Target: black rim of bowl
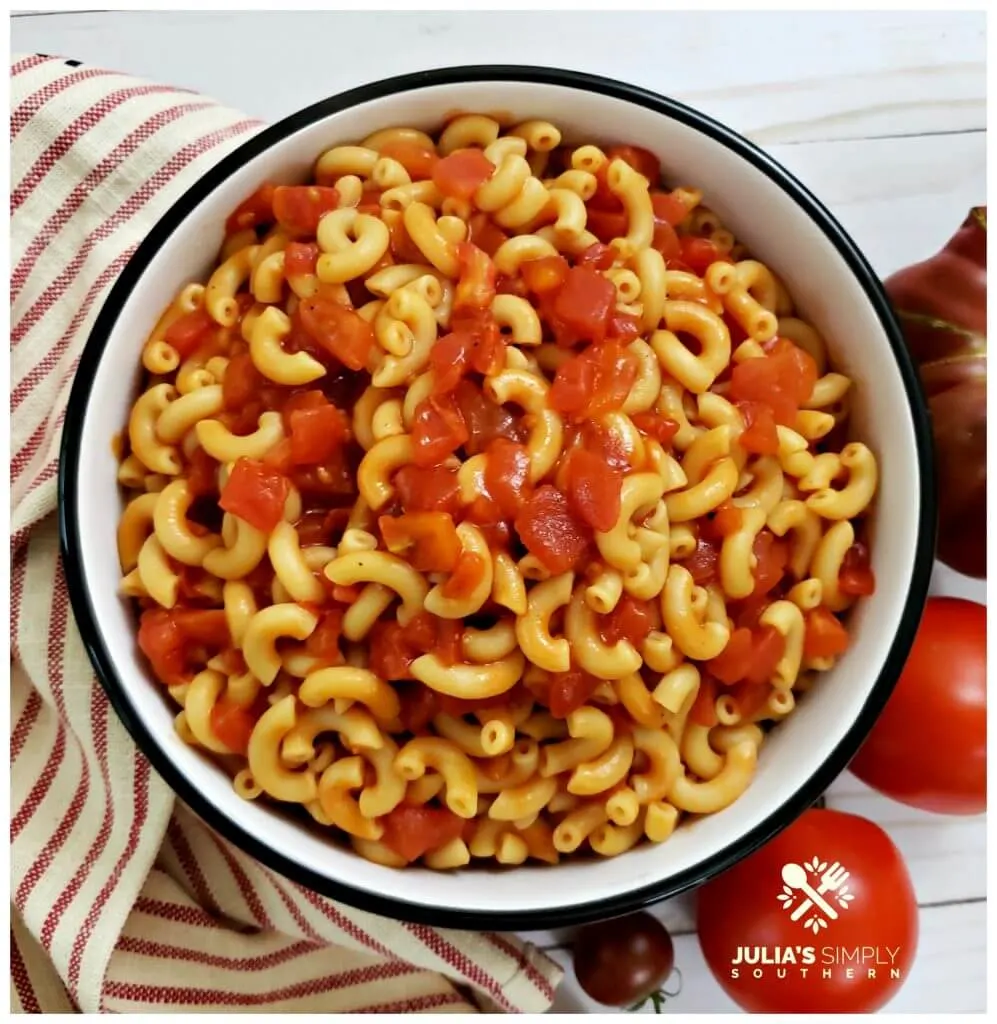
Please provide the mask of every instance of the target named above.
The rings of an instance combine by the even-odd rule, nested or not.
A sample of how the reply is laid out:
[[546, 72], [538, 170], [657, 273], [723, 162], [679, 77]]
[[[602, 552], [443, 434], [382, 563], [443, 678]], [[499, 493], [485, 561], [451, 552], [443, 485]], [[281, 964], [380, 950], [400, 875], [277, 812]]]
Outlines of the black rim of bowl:
[[[364, 85], [316, 103], [267, 128], [230, 153], [179, 198], [139, 246], [106, 299], [81, 356], [68, 405], [62, 441], [59, 474], [60, 535], [65, 572], [74, 615], [96, 673], [120, 719], [154, 767], [181, 799], [228, 840], [291, 880], [350, 906], [406, 921], [458, 928], [521, 930], [574, 925], [633, 912], [702, 884], [754, 851], [811, 806], [849, 762], [892, 692], [912, 643], [922, 613], [932, 569], [935, 534], [935, 494], [930, 424], [918, 377], [905, 348], [900, 328], [874, 271], [842, 227], [808, 189], [760, 149], [720, 123], [676, 101], [635, 86], [586, 73], [540, 67], [480, 65], [417, 72]], [[594, 901], [506, 912], [428, 906], [370, 892], [322, 876], [281, 855], [218, 810], [174, 765], [141, 721], [121, 683], [97, 621], [84, 577], [76, 509], [81, 431], [96, 370], [120, 309], [164, 242], [194, 208], [235, 171], [285, 137], [335, 113], [366, 102], [426, 87], [486, 81], [555, 85], [605, 95], [652, 110], [695, 129], [732, 150], [779, 185], [823, 231], [862, 286], [891, 345], [907, 393], [915, 436], [920, 474], [919, 532], [908, 598], [890, 651], [860, 715], [827, 759], [792, 796], [754, 828], [696, 866], [649, 885]], [[494, 876], [482, 872], [482, 882]]]

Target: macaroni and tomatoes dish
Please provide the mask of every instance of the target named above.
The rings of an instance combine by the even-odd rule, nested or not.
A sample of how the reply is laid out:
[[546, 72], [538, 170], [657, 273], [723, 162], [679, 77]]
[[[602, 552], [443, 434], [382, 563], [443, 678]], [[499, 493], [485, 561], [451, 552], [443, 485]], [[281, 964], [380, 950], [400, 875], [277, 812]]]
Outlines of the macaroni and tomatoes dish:
[[218, 759], [241, 796], [296, 804], [377, 863], [454, 869], [482, 857], [511, 865], [589, 850], [604, 857], [668, 838], [683, 817], [722, 810], [749, 786], [765, 734], [849, 645], [840, 615], [875, 586], [860, 523], [877, 489], [876, 458], [862, 442], [845, 440], [851, 380], [829, 368], [824, 344], [770, 268], [750, 257], [691, 186], [665, 188], [657, 157], [636, 145], [567, 144], [554, 124], [536, 120], [510, 126], [473, 114], [454, 117], [436, 136], [401, 127], [322, 152], [308, 185], [263, 185], [232, 212], [216, 267], [206, 282], [187, 284], [160, 318], [141, 352], [147, 382], [131, 412], [119, 480], [129, 494], [118, 532], [123, 592], [139, 606], [138, 645], [178, 709], [178, 735]]

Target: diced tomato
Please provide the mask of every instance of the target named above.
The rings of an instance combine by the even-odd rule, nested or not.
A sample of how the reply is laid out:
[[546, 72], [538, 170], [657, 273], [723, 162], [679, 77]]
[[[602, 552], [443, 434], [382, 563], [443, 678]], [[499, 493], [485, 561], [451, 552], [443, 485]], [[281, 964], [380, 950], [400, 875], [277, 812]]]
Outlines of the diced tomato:
[[347, 441], [350, 432], [349, 422], [345, 414], [333, 405], [323, 400], [323, 404], [317, 407], [293, 410], [289, 417], [290, 422], [291, 460], [296, 465], [312, 465], [326, 462]]
[[430, 353], [430, 366], [433, 376], [433, 394], [447, 394], [453, 392], [467, 371], [470, 353], [474, 340], [464, 333], [451, 332], [437, 340]]
[[621, 210], [608, 210], [596, 208], [590, 203], [587, 208], [586, 228], [603, 244], [607, 246], [613, 239], [625, 236], [628, 228], [628, 219], [626, 213]]
[[579, 519], [597, 531], [608, 532], [616, 523], [620, 515], [623, 472], [609, 465], [598, 454], [582, 448], [572, 452], [569, 458], [567, 474], [568, 488], [568, 498], [571, 509]]
[[553, 301], [553, 314], [557, 322], [572, 332], [576, 340], [587, 339], [599, 343], [605, 338], [608, 318], [616, 303], [616, 290], [612, 282], [597, 271], [588, 266], [572, 267]]
[[404, 639], [402, 627], [396, 621], [382, 621], [375, 624], [370, 633], [369, 661], [368, 668], [385, 681], [411, 679], [410, 667], [415, 655]]
[[201, 308], [181, 316], [168, 327], [163, 336], [163, 340], [175, 349], [182, 359], [188, 357], [203, 343], [208, 340], [216, 325], [205, 309]]
[[583, 358], [584, 353], [566, 360], [558, 368], [548, 396], [548, 406], [565, 416], [575, 419], [581, 419], [589, 405], [595, 392], [596, 384], [596, 365], [591, 359]]
[[289, 242], [284, 251], [285, 255], [284, 266], [285, 274], [288, 278], [299, 277], [315, 273], [320, 250], [317, 243]]
[[241, 518], [259, 530], [269, 533], [282, 518], [285, 503], [290, 492], [289, 480], [281, 474], [269, 469], [260, 461], [241, 457], [236, 463], [219, 498], [219, 504], [222, 509]]
[[497, 438], [487, 447], [487, 460], [485, 472], [485, 483], [489, 493], [498, 506], [503, 516], [510, 519], [514, 518], [530, 493], [530, 457], [525, 446], [504, 438]]
[[742, 510], [728, 501], [721, 504], [716, 510], [713, 520], [712, 525], [717, 535], [722, 538], [730, 536], [739, 531], [743, 524], [743, 517]]
[[488, 214], [482, 213], [475, 213], [468, 222], [468, 241], [475, 245], [490, 256], [493, 256], [503, 243], [510, 237], [492, 221]]
[[751, 666], [754, 647], [751, 629], [746, 628], [737, 628], [731, 634], [725, 647], [720, 655], [706, 662], [706, 667], [710, 674], [725, 685], [732, 685], [743, 679], [747, 674]]
[[398, 139], [387, 143], [380, 150], [381, 156], [390, 158], [395, 160], [403, 166], [413, 181], [424, 180], [431, 178], [436, 165], [440, 159], [434, 150], [413, 140]]
[[655, 620], [650, 602], [641, 600], [625, 594], [620, 599], [612, 612], [602, 618], [600, 625], [600, 632], [604, 642], [611, 645], [625, 639], [639, 648], [655, 624]]
[[442, 618], [437, 620], [437, 634], [434, 652], [444, 665], [450, 666], [462, 660], [462, 648], [463, 626], [462, 621]]
[[689, 719], [700, 726], [712, 726], [717, 724], [718, 720], [716, 710], [717, 688], [716, 680], [704, 672], [702, 675], [698, 692], [689, 713]]
[[591, 674], [575, 669], [565, 673], [555, 674], [550, 677], [547, 693], [548, 708], [554, 718], [563, 719], [586, 703], [598, 687], [600, 681]]
[[558, 575], [574, 568], [587, 550], [590, 536], [586, 526], [571, 511], [566, 497], [552, 485], [544, 485], [537, 490], [516, 517], [515, 527], [524, 545], [552, 574]]
[[681, 563], [692, 575], [694, 583], [703, 587], [716, 577], [719, 552], [719, 545], [716, 541], [700, 536], [697, 541], [696, 550], [686, 559]]
[[753, 552], [756, 562], [754, 570], [755, 586], [753, 593], [757, 595], [769, 593], [783, 578], [789, 554], [787, 541], [775, 537], [768, 529], [764, 529], [756, 536], [753, 546]]
[[402, 629], [402, 637], [404, 642], [410, 646], [412, 650], [420, 654], [430, 652], [435, 645], [437, 636], [437, 618], [425, 610], [416, 614]]
[[598, 242], [591, 245], [574, 258], [574, 266], [589, 266], [596, 270], [603, 271], [611, 268], [616, 258], [616, 253], [609, 245]]
[[786, 642], [782, 634], [774, 626], [764, 625], [752, 631], [753, 646], [751, 663], [746, 678], [749, 683], [768, 683], [778, 663], [784, 657]]
[[722, 253], [715, 243], [708, 239], [696, 236], [682, 236], [679, 240], [680, 249], [679, 257], [697, 275], [702, 276], [711, 264], [724, 258]]
[[661, 173], [660, 162], [656, 156], [647, 149], [632, 145], [615, 145], [610, 147], [604, 152], [609, 162], [615, 159], [621, 159], [648, 180], [649, 185], [653, 187], [660, 181]]
[[375, 346], [375, 338], [372, 326], [353, 310], [334, 300], [331, 296], [320, 293], [299, 302], [298, 311], [302, 328], [314, 341], [348, 368], [357, 371], [366, 368]]
[[340, 196], [336, 189], [332, 187], [313, 185], [287, 186], [282, 185], [275, 188], [273, 195], [273, 213], [278, 223], [284, 230], [293, 235], [315, 235], [320, 218], [326, 213], [338, 208]]
[[570, 270], [567, 261], [562, 255], [544, 257], [523, 262], [520, 267], [520, 275], [527, 288], [536, 295], [554, 291], [562, 286], [567, 280]]
[[453, 309], [458, 310], [465, 307], [484, 309], [489, 308], [495, 296], [495, 286], [496, 272], [494, 263], [489, 255], [471, 242], [460, 242], [457, 247], [457, 254], [460, 271], [454, 294]]
[[243, 409], [257, 397], [267, 381], [257, 370], [248, 351], [231, 357], [225, 369], [222, 381], [222, 390], [224, 406], [228, 411], [237, 411]]
[[825, 658], [838, 656], [848, 649], [849, 638], [846, 629], [837, 617], [823, 605], [807, 612], [805, 616], [804, 655], [809, 658]]
[[250, 228], [255, 228], [274, 222], [273, 199], [276, 185], [265, 183], [238, 206], [228, 218], [226, 222], [226, 234], [231, 234]]
[[425, 729], [431, 720], [439, 711], [439, 699], [437, 694], [420, 682], [403, 682], [394, 684], [401, 703], [399, 718], [404, 730], [411, 733], [418, 733]]
[[669, 269], [680, 269], [671, 265], [671, 261], [677, 259], [681, 252], [681, 242], [674, 228], [667, 220], [656, 217], [653, 232], [651, 247], [661, 253]]
[[839, 574], [838, 583], [839, 589], [845, 594], [857, 596], [867, 596], [875, 593], [875, 577], [870, 565], [870, 557], [868, 547], [863, 543], [859, 542], [854, 544], [846, 551]]
[[202, 645], [219, 651], [232, 644], [224, 611], [181, 608], [170, 609], [154, 608], [142, 612], [137, 640], [140, 648], [150, 662], [159, 681], [169, 686], [187, 681], [190, 675], [186, 667], [187, 649], [191, 644]]
[[187, 474], [187, 482], [188, 488], [194, 497], [217, 494], [217, 472], [220, 464], [208, 454], [202, 447], [198, 446], [192, 453]]
[[768, 358], [775, 360], [779, 368], [779, 383], [782, 388], [792, 395], [798, 404], [805, 403], [810, 396], [818, 377], [817, 366], [812, 356], [807, 352], [787, 339], [777, 337], [766, 343], [765, 348]]
[[332, 608], [322, 614], [316, 627], [305, 641], [305, 649], [311, 655], [331, 665], [343, 664], [344, 659], [340, 646], [340, 641], [342, 633], [342, 622], [344, 613], [341, 608]]
[[673, 420], [656, 413], [648, 411], [644, 412], [631, 414], [631, 420], [640, 432], [647, 437], [655, 439], [664, 447], [668, 448], [679, 429], [679, 424]]
[[732, 692], [733, 696], [742, 719], [748, 720], [766, 705], [771, 694], [771, 686], [767, 683], [750, 683], [745, 681], [737, 685]]
[[363, 189], [360, 200], [357, 206], [358, 212], [376, 216], [380, 214], [381, 209], [380, 200], [383, 194], [383, 190], [367, 184]]
[[639, 321], [634, 315], [613, 310], [608, 317], [606, 329], [606, 339], [626, 344], [632, 341], [640, 335]]
[[461, 546], [451, 514], [443, 512], [426, 511], [406, 513], [398, 517], [381, 516], [377, 522], [388, 551], [402, 556], [416, 569], [422, 572], [449, 572], [453, 570], [461, 553]]
[[412, 806], [402, 803], [380, 819], [384, 829], [382, 843], [410, 863], [430, 852], [461, 836], [464, 828], [464, 820], [448, 809], [428, 806]]
[[652, 205], [656, 222], [664, 222], [673, 227], [677, 227], [690, 211], [686, 202], [671, 193], [653, 189], [651, 193]]
[[442, 596], [449, 599], [466, 599], [479, 586], [487, 568], [485, 558], [472, 552], [463, 549], [460, 553], [452, 573], [441, 589]]
[[432, 179], [442, 195], [456, 199], [467, 200], [472, 197], [480, 185], [489, 179], [495, 171], [495, 165], [488, 160], [480, 149], [463, 149], [454, 152], [438, 161], [433, 170]]
[[775, 419], [772, 407], [762, 402], [754, 401], [741, 401], [736, 403], [744, 418], [745, 428], [738, 440], [741, 447], [748, 452], [760, 455], [772, 455], [778, 451], [778, 437]]
[[617, 342], [608, 342], [601, 345], [592, 345], [580, 354], [562, 363], [558, 369], [548, 397], [548, 403], [551, 408], [574, 420], [596, 417], [619, 408], [623, 405], [637, 377], [639, 369], [636, 357]]
[[429, 511], [448, 512], [453, 515], [459, 511], [461, 506], [460, 493], [456, 469], [442, 466], [424, 468], [412, 465], [405, 466], [394, 475], [393, 482], [403, 508], [406, 512]]
[[453, 396], [467, 429], [468, 437], [464, 448], [469, 456], [483, 452], [491, 442], [500, 437], [522, 443], [529, 433], [520, 416], [515, 415], [506, 408], [494, 402], [472, 381], [465, 379], [458, 386]]
[[432, 395], [419, 404], [415, 412], [412, 427], [412, 435], [414, 446], [413, 460], [416, 466], [424, 467], [437, 465], [468, 441], [469, 433], [460, 409], [451, 395]]
[[799, 406], [809, 397], [817, 377], [816, 364], [808, 353], [787, 341], [778, 338], [776, 345], [770, 348], [766, 357], [745, 360], [735, 366], [731, 374], [729, 396], [733, 401], [761, 403], [770, 407], [775, 422], [790, 426], [794, 423]]
[[489, 308], [465, 307], [453, 311], [450, 322], [451, 329], [462, 338], [467, 352], [466, 368], [486, 376], [494, 375], [504, 369], [507, 344], [499, 329], [498, 324]]
[[250, 710], [223, 699], [213, 705], [209, 717], [211, 729], [217, 739], [233, 752], [245, 755], [248, 749], [250, 737], [257, 721]]

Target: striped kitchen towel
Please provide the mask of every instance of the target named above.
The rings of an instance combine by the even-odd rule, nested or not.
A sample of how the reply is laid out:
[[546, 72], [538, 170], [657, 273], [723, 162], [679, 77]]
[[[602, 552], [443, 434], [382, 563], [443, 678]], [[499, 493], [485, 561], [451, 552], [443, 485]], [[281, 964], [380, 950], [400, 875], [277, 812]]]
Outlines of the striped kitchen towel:
[[59, 554], [55, 509], [57, 456], [69, 390], [83, 345], [110, 287], [149, 228], [183, 191], [262, 124], [201, 96], [58, 58], [34, 55], [13, 57], [11, 109], [11, 531], [11, 991], [13, 1008], [22, 1012], [262, 1011], [379, 1012], [543, 1011], [550, 1005], [561, 971], [535, 948], [506, 937], [402, 924], [336, 904], [278, 876], [216, 835], [174, 797], [117, 720], [95, 679], [71, 615]]

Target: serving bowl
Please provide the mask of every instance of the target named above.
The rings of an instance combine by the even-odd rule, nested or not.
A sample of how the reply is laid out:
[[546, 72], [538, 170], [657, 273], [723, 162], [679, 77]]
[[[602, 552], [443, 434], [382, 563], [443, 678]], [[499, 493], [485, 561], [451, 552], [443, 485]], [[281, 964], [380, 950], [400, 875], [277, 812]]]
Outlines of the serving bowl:
[[[889, 696], [910, 647], [927, 593], [934, 537], [934, 506], [929, 424], [917, 380], [886, 298], [872, 269], [839, 224], [807, 189], [764, 153], [719, 123], [673, 100], [621, 83], [580, 73], [528, 67], [464, 67], [415, 74], [375, 83], [320, 102], [266, 129], [223, 160], [180, 199], [150, 232], [111, 291], [83, 353], [68, 407], [60, 469], [60, 515], [64, 562], [74, 613], [100, 681], [135, 741], [178, 795], [220, 833], [272, 868], [314, 890], [360, 908], [412, 921], [468, 928], [532, 928], [577, 923], [621, 914], [700, 884], [752, 851], [810, 806], [853, 756]], [[414, 867], [400, 871], [368, 862], [273, 804], [241, 800], [226, 773], [175, 734], [172, 710], [136, 647], [134, 610], [119, 594], [114, 512], [122, 507], [110, 439], [122, 429], [140, 383], [139, 344], [181, 285], [207, 275], [223, 238], [225, 219], [232, 209], [266, 179], [291, 183], [306, 179], [318, 153], [396, 124], [433, 130], [454, 110], [496, 111], [515, 118], [551, 117], [569, 140], [636, 143], [660, 156], [668, 180], [701, 187], [705, 200], [750, 251], [782, 277], [797, 306], [828, 340], [832, 363], [855, 380], [852, 432], [876, 452], [882, 477], [869, 533], [877, 590], [850, 614], [851, 648], [766, 741], [752, 785], [731, 807], [685, 823], [662, 845], [645, 844], [617, 858], [568, 860], [560, 864], [438, 872]]]

